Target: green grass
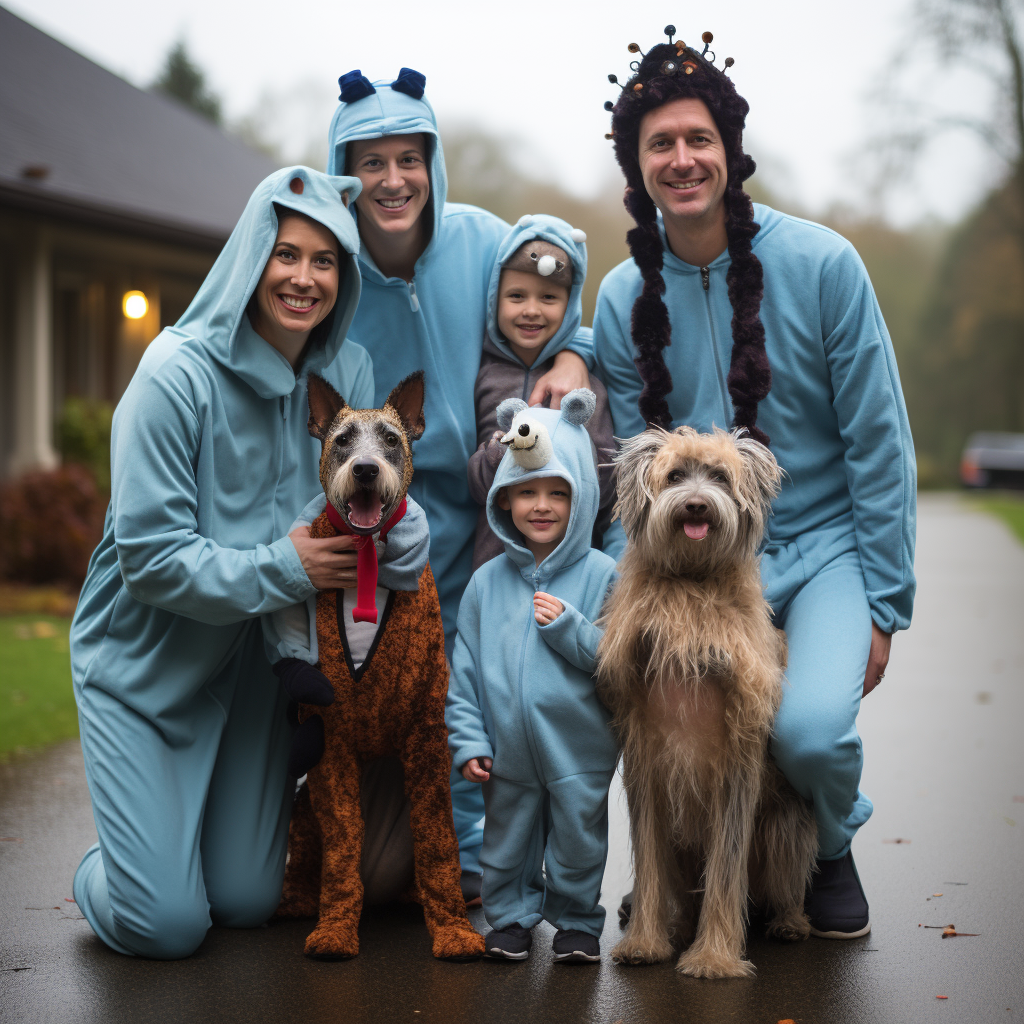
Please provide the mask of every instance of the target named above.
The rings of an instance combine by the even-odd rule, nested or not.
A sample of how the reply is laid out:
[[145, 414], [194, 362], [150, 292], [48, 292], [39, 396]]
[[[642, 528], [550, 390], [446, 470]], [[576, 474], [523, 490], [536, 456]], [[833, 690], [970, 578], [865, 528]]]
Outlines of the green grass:
[[1020, 541], [1024, 544], [1024, 494], [1018, 495], [1011, 492], [1001, 492], [988, 497], [980, 497], [974, 500], [978, 508], [1004, 520]]
[[68, 636], [71, 619], [41, 615], [0, 616], [0, 762], [13, 755], [32, 750], [78, 735], [78, 721], [71, 680]]

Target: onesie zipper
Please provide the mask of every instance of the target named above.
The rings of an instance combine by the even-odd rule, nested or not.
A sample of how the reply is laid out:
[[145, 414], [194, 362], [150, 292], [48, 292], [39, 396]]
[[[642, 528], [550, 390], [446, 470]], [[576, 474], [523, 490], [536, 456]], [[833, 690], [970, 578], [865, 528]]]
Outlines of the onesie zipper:
[[419, 312], [420, 308], [420, 304], [417, 296], [415, 283], [413, 279], [412, 281], [407, 282], [410, 306], [413, 312]]
[[[524, 684], [524, 671], [528, 640], [533, 622], [533, 610], [532, 603], [527, 615], [525, 628], [521, 643], [521, 650], [519, 666], [519, 687], [520, 709], [524, 727], [524, 734], [531, 749], [531, 755], [535, 764], [540, 765], [536, 742], [527, 708]], [[535, 571], [531, 577], [535, 593], [537, 592], [540, 575], [539, 571]]]
[[712, 351], [721, 392], [723, 403], [724, 416], [723, 427], [727, 428], [731, 422], [730, 407], [727, 385], [721, 367], [714, 322], [711, 306], [709, 289], [710, 285], [710, 266], [701, 266], [700, 271], [702, 284], [705, 296], [705, 303], [712, 343]]

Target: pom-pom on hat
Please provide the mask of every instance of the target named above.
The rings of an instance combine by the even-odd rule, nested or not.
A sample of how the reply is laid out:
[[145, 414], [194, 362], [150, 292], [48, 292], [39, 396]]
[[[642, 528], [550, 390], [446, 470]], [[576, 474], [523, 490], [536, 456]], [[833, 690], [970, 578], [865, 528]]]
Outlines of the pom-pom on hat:
[[532, 239], [520, 245], [503, 264], [503, 269], [534, 273], [570, 291], [573, 281], [573, 265], [567, 253], [560, 247], [542, 239]]
[[[763, 271], [750, 243], [760, 228], [753, 218], [753, 205], [741, 185], [754, 172], [755, 164], [742, 148], [742, 132], [749, 107], [725, 72], [715, 67], [711, 32], [704, 32], [700, 51], [674, 38], [675, 26], [664, 28], [670, 41], [653, 46], [645, 55], [635, 42], [627, 50], [641, 56], [630, 64], [633, 75], [623, 86], [614, 74], [607, 77], [621, 88], [617, 102], [604, 104], [611, 112], [615, 154], [626, 179], [625, 206], [637, 225], [626, 234], [630, 250], [643, 279], [643, 289], [632, 308], [631, 335], [637, 352], [636, 365], [644, 384], [638, 408], [647, 422], [669, 429], [672, 423], [667, 401], [673, 383], [662, 350], [671, 343], [671, 323], [664, 301], [663, 246], [657, 223], [657, 210], [644, 185], [639, 163], [640, 126], [645, 114], [676, 99], [692, 98], [704, 101], [716, 123], [725, 148], [728, 181], [724, 198], [727, 215], [727, 237], [731, 263], [726, 279], [733, 312], [732, 326], [733, 346], [727, 384], [734, 408], [733, 426], [746, 428], [755, 439], [766, 445], [769, 437], [756, 426], [758, 404], [770, 392], [771, 374], [759, 312], [763, 291]], [[727, 57], [726, 69], [735, 63]]]

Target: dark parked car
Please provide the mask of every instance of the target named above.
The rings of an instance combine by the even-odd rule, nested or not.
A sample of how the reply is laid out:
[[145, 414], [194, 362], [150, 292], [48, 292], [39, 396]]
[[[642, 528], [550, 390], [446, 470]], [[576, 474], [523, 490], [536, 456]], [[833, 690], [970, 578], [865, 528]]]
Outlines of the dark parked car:
[[960, 462], [960, 478], [964, 486], [974, 488], [1009, 488], [1024, 489], [1024, 434], [987, 432], [978, 432], [968, 439]]

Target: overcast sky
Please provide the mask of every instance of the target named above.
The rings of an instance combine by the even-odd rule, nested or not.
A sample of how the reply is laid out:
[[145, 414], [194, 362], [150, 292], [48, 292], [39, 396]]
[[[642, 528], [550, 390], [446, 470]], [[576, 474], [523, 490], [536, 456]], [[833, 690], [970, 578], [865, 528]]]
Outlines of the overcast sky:
[[[428, 94], [442, 124], [474, 123], [514, 140], [519, 161], [535, 174], [586, 196], [619, 174], [606, 139], [609, 117], [601, 105], [618, 91], [605, 79], [609, 71], [628, 76], [627, 43], [637, 41], [644, 50], [663, 39], [662, 27], [672, 21], [685, 41], [696, 44], [703, 30], [713, 30], [719, 67], [728, 55], [737, 61], [730, 74], [750, 104], [746, 149], [760, 162], [766, 183], [813, 212], [837, 200], [863, 206], [886, 116], [885, 107], [867, 102], [907, 40], [910, 0], [858, 0], [857, 4], [801, 0], [709, 0], [700, 6], [689, 3], [532, 0], [459, 0], [289, 3], [260, 0], [88, 0], [2, 0], [8, 8], [134, 84], [148, 85], [175, 39], [182, 36], [233, 120], [251, 113], [273, 95], [274, 133], [292, 159], [308, 149], [309, 133], [326, 132], [340, 74], [359, 67], [370, 79], [393, 79], [402, 65], [425, 73]], [[965, 135], [948, 137], [930, 148], [915, 178], [896, 182], [886, 212], [900, 224], [931, 215], [953, 220], [969, 208], [998, 177], [1000, 167], [981, 146]], [[984, 107], [988, 94], [983, 85], [965, 79], [954, 92], [943, 69], [915, 84], [924, 99]]]

